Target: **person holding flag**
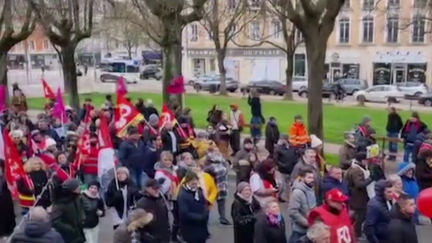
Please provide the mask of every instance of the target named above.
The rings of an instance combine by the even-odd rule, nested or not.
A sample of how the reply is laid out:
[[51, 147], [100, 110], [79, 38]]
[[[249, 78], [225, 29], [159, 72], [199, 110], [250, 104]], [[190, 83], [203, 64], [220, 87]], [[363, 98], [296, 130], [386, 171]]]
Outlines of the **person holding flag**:
[[88, 185], [91, 182], [97, 179], [98, 173], [98, 160], [100, 148], [99, 147], [99, 140], [98, 142], [99, 136], [95, 133], [90, 133], [89, 142], [90, 147], [89, 148], [88, 154], [84, 156], [81, 160], [81, 167], [80, 169], [83, 175], [83, 178], [84, 184]]

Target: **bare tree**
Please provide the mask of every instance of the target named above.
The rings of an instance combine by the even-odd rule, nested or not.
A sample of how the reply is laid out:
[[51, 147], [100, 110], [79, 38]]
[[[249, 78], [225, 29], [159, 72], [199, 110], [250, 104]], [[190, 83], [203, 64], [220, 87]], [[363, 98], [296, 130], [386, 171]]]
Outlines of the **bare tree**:
[[7, 72], [7, 59], [8, 53], [13, 46], [29, 37], [33, 31], [35, 27], [35, 20], [34, 15], [32, 9], [25, 1], [19, 0], [3, 0], [0, 4], [1, 8], [0, 23], [0, 84], [7, 86], [8, 85]]
[[93, 30], [93, 17], [95, 0], [25, 0], [30, 4], [37, 16], [39, 25], [43, 28], [44, 33], [49, 39], [59, 55], [59, 58], [62, 65], [64, 80], [65, 91], [69, 94], [70, 100], [70, 104], [75, 108], [79, 108], [78, 86], [76, 73], [75, 52], [77, 46], [82, 39], [90, 38]]
[[308, 128], [311, 133], [315, 134], [322, 139], [323, 137], [323, 110], [322, 95], [323, 79], [326, 73], [324, 68], [328, 39], [333, 31], [336, 19], [340, 11], [346, 0], [297, 0], [293, 1], [279, 0], [268, 0], [274, 5], [286, 10], [286, 16], [302, 34], [304, 39], [307, 54], [308, 76]]
[[178, 0], [174, 1], [170, 0], [131, 0], [135, 9], [139, 14], [140, 20], [135, 22], [157, 44], [161, 47], [163, 56], [163, 100], [168, 103], [170, 99], [167, 89], [173, 78], [177, 77], [182, 75], [182, 32], [184, 27], [188, 24], [202, 19], [204, 5], [208, 0]]
[[231, 42], [236, 35], [244, 30], [251, 22], [259, 17], [262, 11], [252, 10], [250, 7], [250, 0], [235, 0], [231, 1], [215, 0], [210, 0], [205, 6], [203, 10], [203, 18], [200, 22], [214, 43], [217, 55], [219, 74], [220, 72], [220, 80], [219, 95], [227, 95], [226, 84], [226, 69], [224, 63], [229, 42]]

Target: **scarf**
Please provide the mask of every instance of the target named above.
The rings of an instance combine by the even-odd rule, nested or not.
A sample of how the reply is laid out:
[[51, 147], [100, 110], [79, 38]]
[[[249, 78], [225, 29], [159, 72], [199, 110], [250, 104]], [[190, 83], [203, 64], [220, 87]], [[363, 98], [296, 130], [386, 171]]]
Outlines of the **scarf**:
[[272, 225], [281, 226], [282, 219], [282, 215], [280, 213], [277, 215], [272, 214], [270, 213], [266, 213], [267, 218], [270, 224]]
[[[364, 168], [357, 163], [358, 162], [353, 162], [351, 166], [351, 168], [359, 168], [363, 173], [365, 179], [370, 177], [370, 170], [369, 172], [368, 168]], [[375, 195], [375, 181], [371, 182], [366, 188], [369, 199], [372, 199]]]
[[237, 193], [237, 197], [238, 196], [242, 199], [248, 204], [251, 204], [253, 200], [253, 196], [249, 197], [250, 198], [245, 198], [244, 196], [239, 193]]
[[415, 122], [407, 121], [405, 128], [405, 132], [408, 133], [409, 133], [411, 126], [413, 123], [416, 127], [417, 131], [419, 131], [420, 127], [420, 121], [418, 120]]
[[194, 192], [194, 199], [197, 201], [199, 201], [199, 196], [198, 189], [196, 188], [193, 189], [191, 188], [186, 184], [184, 186], [185, 189], [191, 192]]

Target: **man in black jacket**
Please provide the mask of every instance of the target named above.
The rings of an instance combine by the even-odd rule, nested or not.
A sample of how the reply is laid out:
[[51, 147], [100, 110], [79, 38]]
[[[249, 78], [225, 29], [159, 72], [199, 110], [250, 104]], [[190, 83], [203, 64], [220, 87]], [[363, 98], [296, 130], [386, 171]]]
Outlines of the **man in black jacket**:
[[[394, 107], [391, 107], [389, 112], [388, 117], [386, 128], [387, 132], [387, 137], [392, 138], [399, 138], [399, 134], [403, 126], [403, 122], [400, 116]], [[398, 150], [398, 144], [393, 142], [389, 142], [388, 147], [390, 153], [389, 158], [389, 160], [393, 161], [396, 159], [396, 155]]]
[[283, 184], [279, 193], [280, 201], [284, 201], [288, 196], [290, 192], [289, 186], [290, 182], [290, 175], [299, 159], [295, 149], [290, 147], [288, 140], [288, 135], [282, 134], [279, 140], [274, 153], [273, 158], [277, 165], [278, 170], [280, 175], [280, 180]]
[[[159, 183], [154, 179], [149, 179], [145, 185], [144, 194], [142, 198], [137, 202], [137, 208], [143, 209], [147, 212], [152, 214], [156, 220], [151, 221], [150, 223], [145, 226], [142, 230], [145, 234], [144, 235], [150, 234], [155, 240], [154, 242], [163, 243], [169, 243], [171, 239], [170, 225], [169, 222], [167, 206], [164, 199], [160, 196], [159, 187]], [[178, 232], [178, 229], [174, 229], [175, 225], [173, 225], [173, 234], [172, 240], [175, 242], [177, 241], [176, 235]], [[177, 232], [174, 232], [176, 230]]]
[[402, 194], [399, 198], [396, 205], [393, 208], [391, 214], [391, 220], [388, 226], [388, 232], [387, 234], [389, 238], [387, 242], [396, 243], [419, 243], [416, 231], [415, 224], [413, 219], [416, 211], [416, 206], [415, 201], [410, 195]]

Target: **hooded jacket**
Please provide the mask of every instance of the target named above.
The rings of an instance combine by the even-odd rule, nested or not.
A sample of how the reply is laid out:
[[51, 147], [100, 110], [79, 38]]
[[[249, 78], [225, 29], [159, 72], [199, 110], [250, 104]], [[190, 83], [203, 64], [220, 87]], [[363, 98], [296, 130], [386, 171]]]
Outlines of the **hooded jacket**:
[[410, 170], [414, 170], [416, 167], [414, 163], [408, 163], [402, 162], [404, 163], [400, 163], [399, 167], [398, 174], [401, 177], [403, 185], [403, 191], [407, 194], [411, 196], [412, 196], [416, 201], [418, 197], [420, 192], [419, 191], [419, 187], [417, 183], [417, 181], [414, 175], [415, 175], [414, 172], [412, 178], [406, 176], [405, 174]]
[[292, 193], [289, 202], [288, 208], [288, 212], [293, 224], [292, 229], [294, 231], [302, 233], [306, 233], [308, 227], [308, 223], [307, 218], [310, 212], [316, 205], [316, 200], [315, 191], [313, 187], [307, 186], [304, 182], [300, 181], [295, 181], [292, 188]]
[[398, 204], [397, 203], [393, 209], [392, 208], [391, 215], [391, 220], [388, 226], [388, 242], [395, 243], [418, 243], [418, 239], [415, 225], [413, 220], [413, 216], [406, 215], [402, 213]]
[[33, 221], [29, 221], [25, 226], [23, 232], [16, 233], [12, 238], [11, 243], [64, 243], [62, 236], [54, 229], [52, 227], [50, 222]]
[[390, 211], [388, 206], [388, 202], [385, 198], [384, 193], [386, 186], [387, 181], [383, 180], [379, 180], [375, 185], [375, 190], [376, 196], [368, 202], [367, 209], [366, 219], [365, 220], [363, 229], [369, 243], [394, 243], [388, 241], [388, 227], [390, 220]]

